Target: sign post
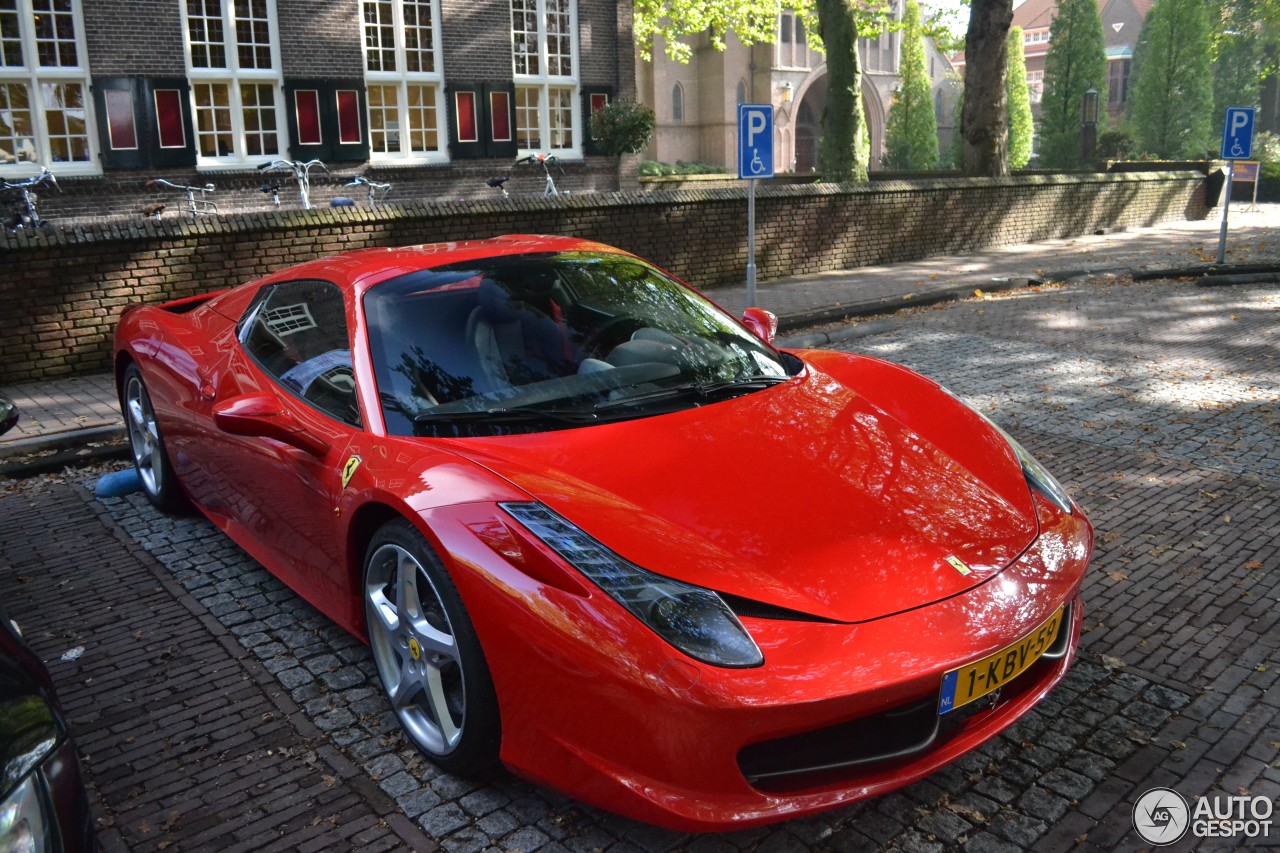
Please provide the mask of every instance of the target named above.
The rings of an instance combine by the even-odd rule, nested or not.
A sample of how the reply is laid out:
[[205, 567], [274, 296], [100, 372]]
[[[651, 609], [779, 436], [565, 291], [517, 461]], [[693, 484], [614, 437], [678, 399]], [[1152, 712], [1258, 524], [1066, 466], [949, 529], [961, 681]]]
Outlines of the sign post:
[[1250, 160], [1252, 149], [1255, 109], [1251, 107], [1227, 107], [1225, 115], [1220, 157], [1228, 162], [1228, 166], [1217, 260], [1218, 264], [1224, 264], [1228, 226], [1228, 217], [1232, 191], [1232, 183], [1236, 160]]
[[747, 307], [755, 307], [756, 297], [755, 233], [755, 185], [757, 179], [774, 177], [773, 130], [773, 107], [767, 104], [740, 104], [738, 114], [738, 178], [748, 180], [748, 255], [746, 272], [747, 298]]

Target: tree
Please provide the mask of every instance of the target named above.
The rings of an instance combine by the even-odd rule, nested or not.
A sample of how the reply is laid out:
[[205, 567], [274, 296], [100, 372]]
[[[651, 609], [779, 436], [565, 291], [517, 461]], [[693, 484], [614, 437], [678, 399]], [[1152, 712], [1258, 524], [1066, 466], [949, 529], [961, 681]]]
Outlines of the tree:
[[1004, 83], [1007, 71], [1007, 34], [1012, 23], [1013, 11], [1012, 0], [972, 0], [970, 16], [965, 43], [965, 90], [959, 131], [963, 138], [963, 170], [966, 175], [985, 176], [1008, 175], [1009, 167], [1007, 144], [1007, 97]]
[[1049, 168], [1069, 169], [1081, 166], [1082, 144], [1082, 103], [1085, 92], [1091, 87], [1099, 92], [1099, 104], [1107, 104], [1107, 63], [1100, 16], [1096, 0], [1062, 0], [1050, 29], [1050, 46], [1046, 57], [1041, 113], [1039, 156], [1041, 164]]
[[[1260, 105], [1259, 124], [1276, 121], [1276, 99], [1274, 95], [1277, 73], [1280, 68], [1280, 0], [1209, 0], [1211, 41], [1211, 62], [1214, 84], [1214, 137], [1220, 134], [1226, 106]], [[1272, 97], [1262, 104], [1264, 85], [1273, 92]]]
[[903, 22], [903, 35], [900, 66], [901, 82], [894, 96], [887, 120], [886, 133], [886, 165], [891, 169], [916, 171], [932, 169], [937, 166], [939, 155], [937, 123], [926, 57], [919, 4], [914, 0], [907, 0]]
[[1210, 6], [1211, 22], [1210, 32], [1212, 44], [1210, 61], [1213, 75], [1214, 109], [1214, 130], [1220, 133], [1226, 107], [1256, 105], [1260, 95], [1263, 65], [1262, 45], [1255, 19], [1256, 3], [1252, 0], [1218, 0]]
[[823, 131], [818, 150], [818, 169], [824, 175], [836, 180], [866, 181], [869, 164], [868, 142], [861, 92], [861, 71], [857, 48], [858, 29], [857, 8], [848, 0], [816, 0], [820, 33], [827, 54], [828, 80], [827, 100], [822, 119]]
[[1008, 152], [1009, 164], [1012, 169], [1023, 169], [1031, 158], [1034, 128], [1023, 46], [1023, 30], [1015, 26], [1010, 29], [1007, 39], [1008, 47], [1008, 70], [1006, 82], [1008, 109]]
[[1212, 147], [1212, 75], [1210, 65], [1210, 23], [1204, 0], [1160, 0], [1149, 12], [1135, 47], [1129, 117], [1139, 150], [1160, 158], [1201, 157]]

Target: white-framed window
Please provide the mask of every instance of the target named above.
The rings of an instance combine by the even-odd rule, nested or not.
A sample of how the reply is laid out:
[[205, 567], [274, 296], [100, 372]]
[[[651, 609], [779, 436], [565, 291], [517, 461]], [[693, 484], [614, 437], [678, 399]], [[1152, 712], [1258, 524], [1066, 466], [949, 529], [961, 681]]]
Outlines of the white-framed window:
[[286, 156], [285, 117], [275, 0], [183, 0], [182, 8], [198, 167], [244, 167]]
[[578, 104], [578, 67], [577, 0], [511, 0], [513, 69], [516, 94], [516, 141], [521, 154], [532, 152], [549, 152], [564, 156], [580, 156], [582, 134]]
[[365, 76], [368, 99], [371, 161], [406, 163], [415, 162], [442, 162], [448, 160], [440, 24], [439, 0], [361, 0], [365, 58]]
[[39, 165], [46, 165], [58, 175], [95, 174], [99, 172], [91, 112], [89, 74], [80, 2], [76, 0], [0, 0], [0, 173], [15, 177], [36, 173]]
[[777, 42], [775, 46], [775, 59], [777, 67], [792, 68], [809, 68], [812, 64], [803, 17], [785, 9], [779, 16]]
[[1029, 97], [1030, 103], [1035, 104], [1040, 103], [1042, 99], [1044, 79], [1044, 70], [1027, 71], [1027, 81], [1029, 92]]

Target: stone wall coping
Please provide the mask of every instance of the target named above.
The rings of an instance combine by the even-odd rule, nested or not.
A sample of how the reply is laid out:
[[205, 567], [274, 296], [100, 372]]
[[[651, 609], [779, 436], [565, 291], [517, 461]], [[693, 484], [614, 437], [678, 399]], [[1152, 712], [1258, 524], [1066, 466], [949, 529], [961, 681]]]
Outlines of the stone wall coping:
[[[440, 202], [389, 202], [372, 209], [364, 206], [215, 214], [192, 219], [173, 217], [157, 220], [138, 217], [117, 217], [73, 224], [50, 233], [0, 231], [0, 254], [73, 244], [179, 240], [200, 234], [252, 233], [336, 228], [342, 225], [474, 216], [485, 217], [507, 213], [555, 212], [561, 210], [607, 210], [631, 207], [745, 203], [748, 191], [743, 185], [718, 188], [590, 193], [548, 199], [520, 197]], [[770, 185], [766, 180], [756, 187], [757, 201], [828, 196], [864, 197], [936, 191], [979, 191], [996, 188], [1205, 180], [1203, 172], [1195, 169], [1141, 172], [1022, 174], [996, 178], [949, 177], [881, 180], [866, 184], [844, 183], [821, 183]]]

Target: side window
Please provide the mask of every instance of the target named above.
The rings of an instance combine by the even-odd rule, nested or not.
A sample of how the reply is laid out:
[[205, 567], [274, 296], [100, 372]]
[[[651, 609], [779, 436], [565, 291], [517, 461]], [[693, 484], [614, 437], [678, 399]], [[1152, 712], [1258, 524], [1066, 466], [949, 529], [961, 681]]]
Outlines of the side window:
[[360, 425], [343, 297], [339, 288], [329, 282], [306, 280], [284, 283], [265, 288], [246, 313], [240, 331], [241, 343], [250, 356], [286, 390], [322, 412], [353, 426]]

